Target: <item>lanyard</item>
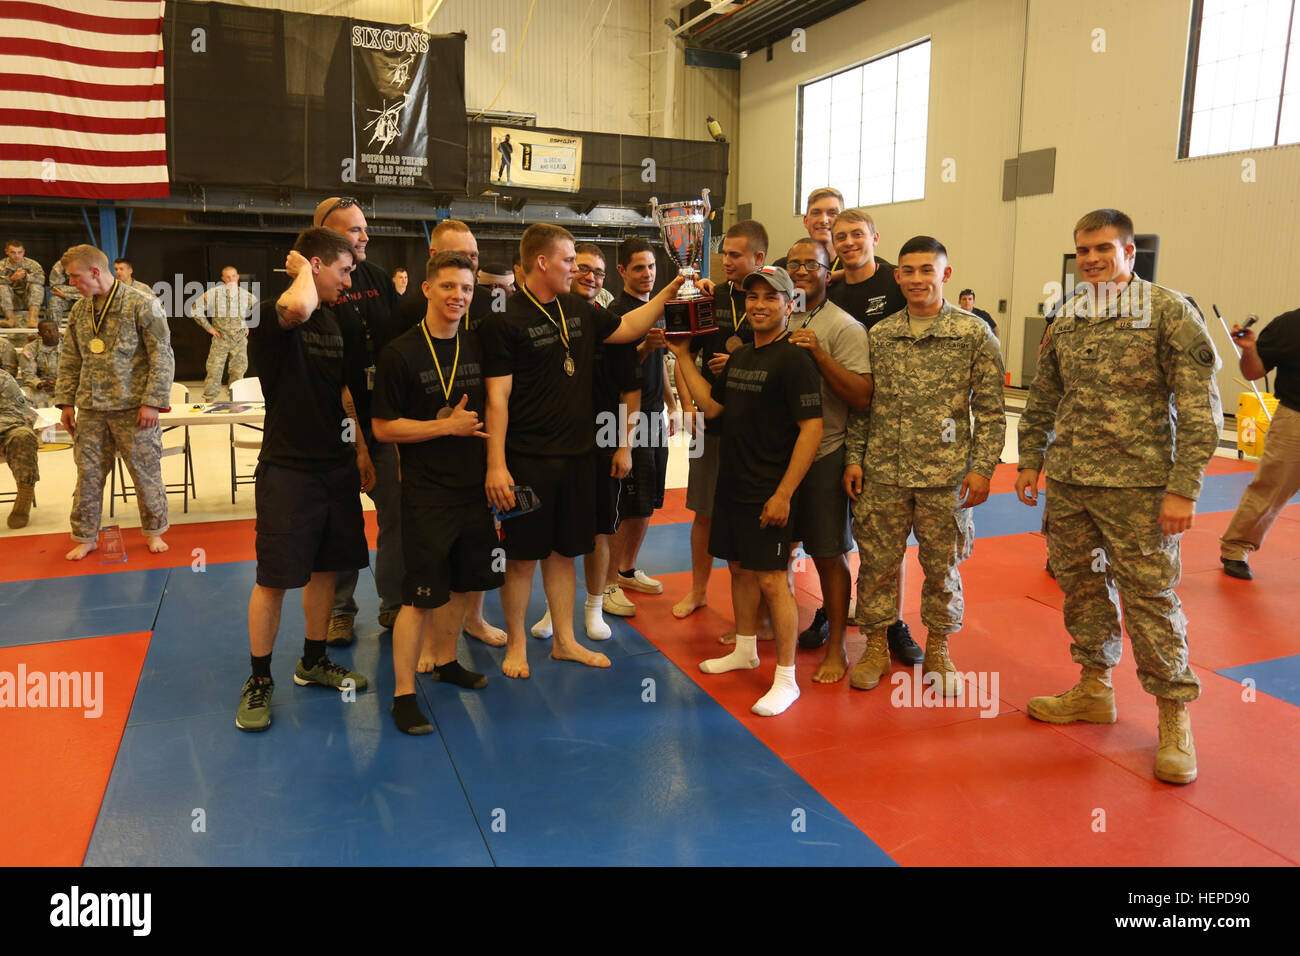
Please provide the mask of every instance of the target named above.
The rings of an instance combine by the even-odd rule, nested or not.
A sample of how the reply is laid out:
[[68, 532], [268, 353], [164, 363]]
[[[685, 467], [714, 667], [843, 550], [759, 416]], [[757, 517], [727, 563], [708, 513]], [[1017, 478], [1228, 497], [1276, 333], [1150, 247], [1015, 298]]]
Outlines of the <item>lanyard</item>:
[[420, 325], [434, 361], [446, 402], [450, 405], [450, 397], [455, 378], [460, 352], [460, 337], [458, 333], [455, 337], [455, 355], [449, 379], [444, 379], [440, 362], [436, 354], [431, 337], [428, 330], [426, 322], [421, 321]]
[[734, 287], [729, 281], [728, 286], [728, 296], [731, 306], [731, 311], [733, 318], [733, 328], [738, 336], [741, 326], [747, 318], [747, 311], [742, 313], [738, 320], [736, 316], [735, 298], [733, 294]]
[[805, 318], [799, 329], [800, 330], [806, 329], [807, 327], [815, 317], [823, 308], [828, 300], [824, 298], [822, 302], [811, 312], [806, 314]]
[[93, 305], [93, 298], [92, 301], [92, 332], [95, 337], [98, 337], [108, 311], [114, 300], [119, 287], [119, 282], [115, 279], [112, 287], [102, 308], [96, 314]]
[[556, 301], [560, 314], [560, 323], [556, 323], [555, 319], [550, 314], [525, 285], [521, 287], [524, 293], [542, 312], [550, 323], [560, 332], [561, 340], [567, 353], [569, 349], [569, 337], [566, 320], [563, 311], [562, 305], [557, 296]]

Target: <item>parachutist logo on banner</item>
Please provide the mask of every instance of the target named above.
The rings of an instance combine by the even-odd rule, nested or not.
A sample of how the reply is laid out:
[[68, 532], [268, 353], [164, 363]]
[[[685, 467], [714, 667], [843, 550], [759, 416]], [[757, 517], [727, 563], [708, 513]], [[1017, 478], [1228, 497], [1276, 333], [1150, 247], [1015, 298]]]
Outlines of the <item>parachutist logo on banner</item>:
[[379, 143], [381, 155], [393, 141], [402, 134], [399, 122], [399, 116], [406, 103], [407, 95], [404, 94], [401, 99], [392, 105], [380, 110], [368, 109], [367, 112], [377, 114], [371, 122], [365, 125], [365, 129], [373, 129], [372, 137], [368, 145]]

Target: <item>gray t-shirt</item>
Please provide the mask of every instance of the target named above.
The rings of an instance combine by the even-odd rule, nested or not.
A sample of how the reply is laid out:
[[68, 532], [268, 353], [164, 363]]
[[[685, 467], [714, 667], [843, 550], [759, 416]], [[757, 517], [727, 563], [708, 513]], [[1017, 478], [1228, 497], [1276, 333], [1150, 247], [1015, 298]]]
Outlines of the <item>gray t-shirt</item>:
[[[788, 328], [792, 332], [806, 327], [816, 335], [819, 345], [839, 364], [850, 372], [860, 374], [871, 373], [867, 330], [847, 312], [831, 301], [827, 300], [811, 316], [807, 313], [796, 313], [790, 317]], [[848, 406], [836, 395], [823, 378], [822, 383], [823, 434], [815, 459], [819, 460], [841, 448], [845, 441]]]

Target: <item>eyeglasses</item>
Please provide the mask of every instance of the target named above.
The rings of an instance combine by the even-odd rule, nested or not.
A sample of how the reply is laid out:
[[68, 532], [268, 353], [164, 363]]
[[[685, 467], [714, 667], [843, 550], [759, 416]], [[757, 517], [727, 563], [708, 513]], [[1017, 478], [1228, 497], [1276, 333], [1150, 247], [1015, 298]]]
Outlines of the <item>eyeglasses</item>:
[[349, 197], [342, 197], [328, 209], [320, 219], [322, 225], [334, 211], [360, 205], [357, 199]]
[[815, 272], [821, 268], [826, 268], [826, 266], [818, 261], [814, 260], [788, 260], [786, 264], [786, 269], [791, 274], [804, 271]]
[[580, 264], [576, 266], [578, 272], [582, 275], [592, 275], [601, 280], [605, 279], [607, 274], [605, 270], [597, 269], [585, 264]]

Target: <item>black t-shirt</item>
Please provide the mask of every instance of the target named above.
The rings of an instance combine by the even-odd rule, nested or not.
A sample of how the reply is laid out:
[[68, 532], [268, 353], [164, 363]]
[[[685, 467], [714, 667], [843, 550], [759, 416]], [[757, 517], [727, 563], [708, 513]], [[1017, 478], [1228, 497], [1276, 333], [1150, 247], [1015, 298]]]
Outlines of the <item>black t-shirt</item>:
[[[593, 401], [598, 438], [601, 437], [601, 429], [604, 422], [613, 420], [615, 429], [612, 438], [621, 439], [622, 435], [618, 430], [618, 410], [623, 392], [635, 392], [639, 386], [635, 345], [601, 343], [595, 351], [593, 373]], [[598, 442], [597, 450], [600, 455], [612, 456], [617, 447], [617, 442]]]
[[[714, 355], [726, 352], [725, 343], [733, 336], [738, 336], [744, 344], [753, 344], [753, 329], [746, 316], [746, 291], [728, 281], [715, 286], [715, 316], [716, 332], [696, 337], [691, 342], [692, 353], [698, 352], [702, 359], [700, 371], [711, 389], [717, 378], [708, 366], [708, 362]], [[720, 417], [709, 422], [706, 427], [714, 437], [721, 437], [724, 425]]]
[[[507, 299], [504, 313], [491, 313], [478, 330], [483, 345], [485, 377], [513, 376], [505, 447], [515, 453], [545, 457], [589, 454], [594, 444], [593, 381], [594, 353], [598, 345], [620, 327], [620, 317], [573, 294], [562, 294], [542, 308], [522, 291]], [[566, 352], [559, 329], [567, 324], [569, 350], [575, 367], [572, 377], [564, 371]]]
[[336, 467], [356, 458], [353, 445], [344, 441], [345, 415], [341, 394], [342, 388], [360, 366], [363, 345], [358, 336], [349, 334], [340, 324], [333, 309], [320, 306], [305, 323], [289, 330], [280, 327], [275, 307], [277, 295], [260, 302], [257, 325], [250, 329], [249, 350], [251, 363], [261, 385], [267, 407], [260, 462], [303, 470], [317, 470]]
[[[642, 391], [641, 410], [644, 414], [656, 414], [664, 409], [663, 391], [664, 379], [663, 373], [665, 349], [659, 348], [651, 351], [636, 367], [637, 379]], [[609, 310], [620, 317], [647, 303], [623, 290], [609, 306]], [[662, 316], [656, 323], [657, 327], [663, 328], [664, 322]], [[635, 361], [635, 346], [633, 349]]]
[[984, 320], [989, 326], [996, 334], [997, 327], [990, 313], [976, 307], [971, 310], [973, 314]]
[[1277, 372], [1273, 391], [1280, 403], [1293, 410], [1300, 411], [1300, 309], [1281, 314], [1275, 318], [1258, 334], [1257, 351], [1266, 371], [1276, 368]]
[[[484, 417], [486, 402], [481, 345], [477, 334], [460, 328], [455, 339], [426, 338], [423, 329], [417, 326], [397, 337], [381, 353], [371, 411], [375, 417], [390, 421], [402, 418], [424, 421], [434, 420], [443, 406], [456, 406], [464, 395], [469, 397], [465, 408]], [[411, 489], [467, 491], [481, 497], [486, 473], [486, 440], [470, 436], [446, 436], [421, 442], [398, 444], [403, 486]], [[437, 367], [428, 345], [431, 341], [437, 357]], [[443, 382], [449, 384], [450, 396], [444, 395]]]
[[860, 322], [869, 330], [879, 321], [903, 309], [906, 305], [906, 301], [894, 277], [894, 265], [877, 257], [875, 273], [868, 279], [860, 283], [839, 282], [828, 287], [827, 298], [839, 306]]
[[331, 306], [345, 335], [350, 339], [355, 335], [364, 349], [362, 360], [348, 383], [368, 441], [370, 437], [370, 388], [377, 357], [387, 343], [404, 329], [397, 324], [396, 313], [398, 298], [391, 279], [384, 271], [368, 261], [359, 262], [351, 275], [351, 285]]
[[746, 344], [732, 354], [712, 388], [712, 398], [723, 405], [724, 430], [717, 489], [718, 497], [738, 503], [759, 504], [766, 502], [776, 490], [788, 466], [798, 434], [800, 421], [821, 416], [821, 378], [816, 363], [806, 351], [792, 344], [784, 337], [761, 348]]

